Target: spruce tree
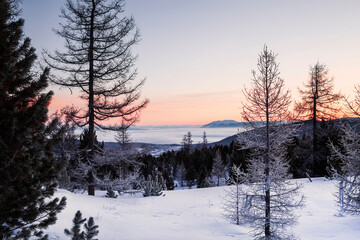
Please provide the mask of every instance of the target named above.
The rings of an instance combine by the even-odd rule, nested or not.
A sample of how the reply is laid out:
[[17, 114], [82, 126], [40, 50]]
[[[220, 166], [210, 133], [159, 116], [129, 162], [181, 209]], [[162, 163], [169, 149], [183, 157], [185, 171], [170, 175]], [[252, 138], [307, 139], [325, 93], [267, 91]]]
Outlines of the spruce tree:
[[53, 151], [54, 146], [61, 142], [64, 129], [59, 127], [58, 119], [48, 120], [48, 106], [52, 98], [53, 92], [42, 93], [48, 84], [49, 69], [45, 69], [38, 75], [33, 70], [33, 64], [36, 59], [35, 50], [30, 44], [30, 39], [23, 36], [23, 30], [24, 20], [18, 18], [18, 9], [14, 0], [0, 0], [0, 7], [0, 238], [27, 239], [32, 236], [40, 238], [46, 238], [41, 230], [56, 222], [56, 214], [65, 207], [66, 199], [51, 198], [56, 190], [56, 177], [61, 168], [56, 162], [55, 155]]
[[84, 224], [84, 226], [86, 230], [85, 234], [86, 240], [96, 240], [98, 239], [93, 238], [97, 236], [99, 232], [98, 227], [98, 225], [95, 225], [95, 223], [93, 217], [90, 217], [88, 220], [88, 222]]
[[73, 228], [72, 226], [71, 230], [67, 229], [64, 229], [64, 233], [68, 236], [70, 236], [72, 240], [85, 240], [85, 235], [84, 231], [81, 231], [81, 224], [83, 224], [86, 220], [86, 218], [84, 218], [83, 220], [81, 211], [78, 210], [75, 215], [73, 221]]

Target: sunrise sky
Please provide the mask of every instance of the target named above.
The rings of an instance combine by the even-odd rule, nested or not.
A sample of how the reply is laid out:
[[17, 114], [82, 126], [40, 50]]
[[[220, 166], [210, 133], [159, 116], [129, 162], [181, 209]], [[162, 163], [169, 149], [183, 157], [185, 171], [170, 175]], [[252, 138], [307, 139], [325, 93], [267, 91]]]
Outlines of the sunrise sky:
[[[236, 0], [127, 0], [124, 15], [133, 15], [140, 30], [142, 40], [132, 51], [139, 56], [138, 65], [139, 79], [146, 78], [146, 82], [142, 90], [142, 96], [149, 98], [151, 102], [141, 115], [141, 119], [138, 125], [160, 125], [203, 124], [216, 120], [232, 119], [240, 121], [240, 110], [243, 86], [249, 86], [251, 78], [251, 70], [256, 68], [257, 56], [265, 44], [278, 55], [281, 75], [295, 100], [298, 96], [297, 87], [301, 87], [308, 77], [309, 66], [314, 64], [318, 61], [327, 65], [330, 76], [335, 77], [335, 90], [349, 96], [353, 95], [354, 85], [360, 83], [360, 0], [304, 0], [300, 1], [292, 0], [282, 1]], [[58, 28], [60, 8], [64, 5], [65, 0], [23, 0], [23, 17], [25, 21], [25, 34], [32, 39], [32, 43], [40, 57], [42, 48], [50, 50], [62, 49], [63, 41], [51, 29]], [[78, 104], [80, 100], [68, 90], [53, 86], [56, 95], [51, 107], [52, 111], [66, 105]]]

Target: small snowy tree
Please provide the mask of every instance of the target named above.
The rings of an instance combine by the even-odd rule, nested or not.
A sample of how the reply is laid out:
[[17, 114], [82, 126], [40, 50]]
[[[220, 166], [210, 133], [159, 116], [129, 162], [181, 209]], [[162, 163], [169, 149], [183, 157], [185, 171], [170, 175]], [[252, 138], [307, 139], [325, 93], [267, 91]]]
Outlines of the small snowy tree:
[[241, 183], [242, 172], [239, 167], [235, 165], [231, 168], [232, 176], [230, 179], [230, 183], [233, 185], [228, 189], [230, 190], [226, 190], [226, 194], [224, 198], [223, 207], [225, 217], [231, 221], [239, 225], [244, 222], [240, 222], [242, 218], [241, 217], [240, 211], [242, 210], [241, 197], [242, 197], [241, 193], [241, 189], [240, 181]]
[[93, 217], [90, 217], [88, 220], [88, 222], [84, 224], [85, 230], [85, 239], [88, 240], [99, 240], [94, 238], [95, 237], [99, 234], [98, 225], [95, 225], [95, 223]]
[[166, 185], [163, 177], [160, 171], [154, 170], [152, 173], [152, 175], [149, 175], [145, 181], [143, 182], [143, 186], [144, 194], [143, 192], [144, 197], [151, 196], [159, 196], [163, 194], [162, 189], [163, 191], [166, 187]]
[[109, 186], [107, 189], [107, 193], [106, 193], [105, 197], [110, 198], [117, 198], [118, 196], [113, 190], [113, 188]]
[[[99, 234], [98, 225], [95, 225], [95, 223], [93, 217], [90, 217], [86, 224], [86, 218], [82, 218], [82, 212], [78, 210], [75, 215], [74, 219], [73, 220], [73, 226], [71, 230], [67, 229], [64, 229], [64, 231], [65, 235], [69, 236], [73, 240], [99, 240], [97, 239], [93, 239]], [[85, 232], [81, 230], [81, 225], [84, 224]]]
[[217, 186], [219, 186], [220, 182], [220, 178], [225, 176], [225, 167], [222, 160], [220, 151], [218, 150], [217, 149], [215, 156], [213, 160], [212, 173], [213, 176], [216, 176], [217, 180]]
[[69, 236], [73, 240], [85, 240], [85, 235], [84, 231], [81, 231], [81, 226], [86, 220], [86, 218], [84, 218], [83, 220], [81, 211], [77, 211], [73, 220], [73, 228], [72, 226], [71, 230], [67, 229], [64, 230], [65, 235]]
[[343, 125], [342, 129], [344, 134], [342, 136], [340, 140], [340, 146], [336, 147], [333, 143], [330, 143], [332, 154], [331, 160], [333, 165], [335, 163], [340, 166], [340, 170], [336, 170], [333, 167], [333, 175], [338, 181], [338, 191], [336, 195], [336, 200], [339, 207], [339, 211], [338, 215], [341, 216], [345, 213], [356, 214], [360, 214], [360, 134], [353, 129], [348, 125]]

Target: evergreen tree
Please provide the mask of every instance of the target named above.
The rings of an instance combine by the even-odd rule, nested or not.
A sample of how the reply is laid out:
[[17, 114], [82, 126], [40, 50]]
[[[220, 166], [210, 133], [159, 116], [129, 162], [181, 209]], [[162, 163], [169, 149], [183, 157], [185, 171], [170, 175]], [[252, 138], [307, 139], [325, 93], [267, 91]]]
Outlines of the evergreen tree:
[[95, 237], [99, 234], [98, 225], [95, 225], [95, 223], [93, 217], [90, 217], [88, 220], [88, 222], [84, 224], [85, 230], [85, 239], [88, 240], [99, 240], [94, 238]]
[[84, 218], [83, 220], [81, 211], [78, 210], [75, 215], [73, 221], [73, 228], [72, 226], [71, 230], [67, 229], [64, 229], [64, 231], [65, 235], [70, 236], [72, 240], [85, 240], [85, 235], [84, 231], [81, 231], [81, 226], [86, 220], [86, 218]]
[[147, 176], [147, 178], [142, 185], [143, 185], [144, 194], [143, 192], [144, 197], [151, 196], [159, 196], [163, 194], [162, 190], [165, 189], [165, 183], [162, 174], [157, 170], [153, 170], [152, 174]]
[[192, 139], [192, 135], [190, 131], [188, 131], [188, 133], [184, 135], [181, 143], [183, 146], [183, 150], [187, 153], [189, 153], [191, 150], [193, 141]]
[[203, 148], [207, 147], [208, 142], [206, 133], [204, 130], [202, 138], [203, 139], [202, 144]]
[[42, 93], [48, 85], [49, 68], [44, 69], [39, 75], [32, 70], [36, 58], [35, 49], [31, 47], [29, 38], [24, 38], [23, 33], [24, 20], [18, 18], [16, 1], [0, 0], [0, 7], [0, 194], [0, 237], [15, 239], [19, 238], [26, 239], [33, 235], [40, 238], [44, 235], [41, 230], [56, 222], [56, 214], [66, 206], [66, 199], [52, 198], [57, 186], [56, 179], [61, 166], [57, 164], [53, 148], [60, 143], [65, 130], [59, 126], [57, 117], [51, 120], [48, 117], [48, 106], [52, 98], [53, 92]]

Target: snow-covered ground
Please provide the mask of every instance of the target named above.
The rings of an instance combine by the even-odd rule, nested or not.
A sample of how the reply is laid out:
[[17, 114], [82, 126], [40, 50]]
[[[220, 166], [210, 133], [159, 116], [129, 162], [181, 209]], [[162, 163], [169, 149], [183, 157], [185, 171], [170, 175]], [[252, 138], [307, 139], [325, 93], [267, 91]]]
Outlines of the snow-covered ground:
[[[122, 196], [116, 199], [104, 198], [105, 192], [97, 191], [97, 196], [93, 197], [82, 194], [74, 194], [64, 190], [57, 190], [56, 197], [67, 196], [67, 207], [59, 214], [57, 223], [46, 230], [51, 239], [69, 239], [63, 234], [64, 228], [72, 228], [72, 220], [76, 211], [80, 210], [86, 218], [93, 216], [100, 232], [98, 238], [102, 240], [120, 239], [125, 240], [135, 239], [140, 240], [198, 240], [253, 239], [248, 234], [249, 228], [229, 223], [222, 215], [222, 199], [228, 186], [203, 189], [192, 189], [169, 191], [164, 192], [165, 196], [144, 198], [140, 194], [136, 196]], [[336, 207], [333, 195], [335, 191], [335, 181], [330, 181], [323, 178], [318, 178], [311, 183], [306, 180], [297, 180], [304, 183], [303, 192], [307, 199], [305, 207], [299, 211], [299, 223], [293, 228], [293, 232], [303, 240], [356, 240], [360, 239], [360, 216], [335, 217]]]

